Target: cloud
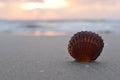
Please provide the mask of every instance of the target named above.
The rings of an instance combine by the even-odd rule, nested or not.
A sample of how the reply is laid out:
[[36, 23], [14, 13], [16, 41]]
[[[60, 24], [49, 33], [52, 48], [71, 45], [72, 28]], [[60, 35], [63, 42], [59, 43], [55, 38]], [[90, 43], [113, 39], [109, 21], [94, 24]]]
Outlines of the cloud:
[[[0, 6], [1, 7], [0, 14], [0, 18], [4, 18], [17, 19], [66, 19], [83, 18], [93, 18], [97, 19], [106, 18], [119, 18], [120, 20], [120, 0], [65, 0], [69, 5], [69, 6], [64, 8], [48, 9], [47, 8], [43, 9], [39, 8], [30, 10], [24, 10], [20, 9], [19, 5], [25, 2], [43, 2], [43, 0], [4, 0], [0, 0], [1, 1]], [[6, 1], [6, 3], [4, 2]]]
[[19, 1], [17, 2], [22, 1], [33, 1], [42, 2], [44, 0], [0, 0], [0, 1], [4, 1], [2, 2], [7, 1]]
[[3, 8], [5, 6], [4, 3], [0, 2], [0, 8]]
[[45, 0], [27, 0], [30, 1], [34, 1], [39, 2], [43, 2]]
[[79, 3], [77, 4], [82, 3], [86, 3], [90, 4], [99, 3], [97, 2], [102, 3], [109, 3], [107, 4], [112, 3], [120, 2], [119, 0], [66, 0], [73, 3], [77, 3], [75, 4]]
[[70, 14], [72, 16], [74, 16], [70, 18], [78, 18], [76, 17], [81, 18], [120, 18], [120, 0], [67, 0], [71, 6], [69, 10], [68, 8], [66, 11], [70, 17]]

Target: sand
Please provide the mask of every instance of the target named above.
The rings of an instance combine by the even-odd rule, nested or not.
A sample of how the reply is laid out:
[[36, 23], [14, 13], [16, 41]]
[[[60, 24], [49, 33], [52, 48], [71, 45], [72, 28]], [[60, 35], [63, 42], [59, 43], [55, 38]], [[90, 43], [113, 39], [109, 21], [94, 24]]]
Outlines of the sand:
[[119, 80], [120, 78], [120, 35], [112, 34], [101, 34], [104, 40], [105, 44], [104, 50], [103, 51], [99, 58], [94, 62], [90, 63], [81, 63], [77, 62], [68, 54], [67, 47], [68, 42], [71, 36], [71, 35], [50, 37], [46, 36], [26, 36], [10, 34], [1, 33], [0, 36], [0, 80]]

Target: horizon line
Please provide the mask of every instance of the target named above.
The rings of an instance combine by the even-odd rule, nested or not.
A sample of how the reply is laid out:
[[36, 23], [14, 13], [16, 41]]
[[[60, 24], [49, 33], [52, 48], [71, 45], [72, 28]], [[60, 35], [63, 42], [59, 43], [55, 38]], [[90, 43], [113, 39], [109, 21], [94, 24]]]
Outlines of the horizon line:
[[113, 19], [115, 18], [111, 19], [107, 19], [105, 18], [101, 19], [97, 19], [93, 18], [92, 20], [92, 18], [88, 18], [87, 20], [87, 18], [83, 19], [79, 18], [81, 19], [74, 18], [72, 19], [0, 19], [0, 20], [4, 20], [8, 21], [6, 20], [10, 21], [8, 20], [15, 21], [87, 21], [91, 20], [89, 21], [93, 20], [94, 22], [94, 20], [105, 21], [118, 20], [120, 20], [120, 19]]

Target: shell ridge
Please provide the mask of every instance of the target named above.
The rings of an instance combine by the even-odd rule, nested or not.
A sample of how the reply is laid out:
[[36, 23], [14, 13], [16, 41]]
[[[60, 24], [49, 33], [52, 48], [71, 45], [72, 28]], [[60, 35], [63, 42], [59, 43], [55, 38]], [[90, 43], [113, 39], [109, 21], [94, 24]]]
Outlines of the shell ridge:
[[83, 62], [87, 62], [96, 60], [102, 51], [104, 46], [104, 43], [102, 37], [97, 34], [93, 32], [87, 31], [80, 31], [82, 32], [78, 32], [72, 36], [70, 41], [69, 42], [68, 47], [68, 51], [72, 57], [76, 59], [78, 61]]

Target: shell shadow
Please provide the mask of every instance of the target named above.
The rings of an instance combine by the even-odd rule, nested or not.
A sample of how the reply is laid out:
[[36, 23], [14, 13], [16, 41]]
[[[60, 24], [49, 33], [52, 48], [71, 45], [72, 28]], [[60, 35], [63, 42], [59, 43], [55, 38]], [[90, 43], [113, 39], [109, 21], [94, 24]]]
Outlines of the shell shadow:
[[70, 61], [68, 62], [69, 66], [74, 67], [78, 68], [76, 67], [87, 68], [103, 68], [107, 67], [107, 63], [100, 61], [102, 62], [98, 61], [88, 62], [79, 62], [75, 60], [74, 61]]

